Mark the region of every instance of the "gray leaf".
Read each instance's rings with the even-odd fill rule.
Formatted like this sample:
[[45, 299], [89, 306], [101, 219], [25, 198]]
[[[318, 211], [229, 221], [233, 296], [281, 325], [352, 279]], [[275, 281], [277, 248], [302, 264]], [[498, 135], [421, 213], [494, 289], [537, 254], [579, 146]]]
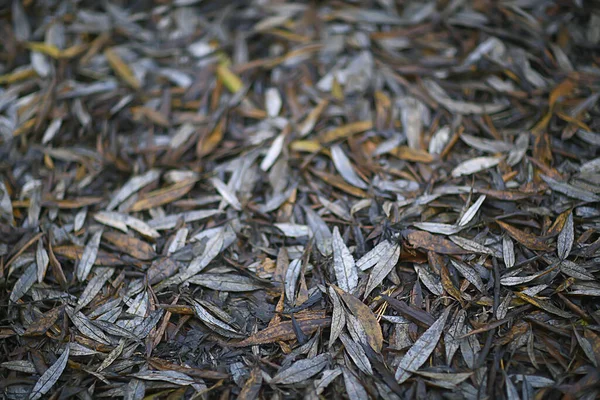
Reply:
[[340, 145], [335, 145], [331, 147], [331, 153], [333, 162], [336, 168], [342, 177], [349, 183], [354, 186], [365, 190], [368, 186], [358, 175], [353, 169], [350, 161], [343, 151]]
[[67, 364], [70, 349], [68, 345], [62, 354], [53, 365], [46, 370], [46, 371], [40, 378], [35, 385], [29, 397], [30, 400], [35, 400], [39, 399], [49, 391], [59, 379]]
[[330, 256], [332, 252], [332, 234], [329, 228], [322, 218], [309, 207], [304, 207], [307, 219], [308, 224], [314, 235], [316, 245], [319, 250], [323, 256]]
[[413, 371], [417, 370], [421, 365], [425, 363], [435, 348], [440, 338], [450, 311], [450, 307], [447, 307], [441, 317], [424, 332], [408, 351], [401, 360], [396, 371], [395, 377], [398, 383], [402, 383], [408, 379]]
[[393, 269], [397, 263], [400, 256], [401, 247], [399, 245], [395, 245], [390, 247], [387, 253], [382, 255], [380, 259], [375, 266], [371, 272], [365, 291], [364, 297], [366, 298], [371, 292], [371, 291], [381, 283]]
[[342, 370], [346, 392], [350, 400], [368, 400], [369, 397], [365, 389], [356, 376], [344, 366]]
[[301, 360], [297, 361], [288, 368], [277, 373], [272, 379], [271, 383], [276, 384], [290, 384], [304, 381], [319, 373], [328, 363], [328, 354], [321, 354], [310, 359]]
[[355, 262], [351, 254], [340, 235], [338, 227], [336, 226], [333, 231], [333, 245], [334, 265], [334, 269], [339, 288], [351, 294], [358, 285], [358, 274], [356, 269]]
[[567, 258], [571, 250], [574, 240], [573, 214], [570, 212], [565, 223], [565, 224], [558, 237], [557, 246], [557, 251], [558, 257], [562, 260]]
[[328, 287], [328, 291], [331, 300], [333, 304], [333, 309], [329, 341], [329, 349], [331, 347], [340, 335], [345, 325], [346, 320], [345, 317], [345, 313], [340, 299], [338, 295], [332, 287]]
[[77, 267], [77, 277], [80, 282], [85, 281], [90, 272], [98, 254], [99, 246], [103, 230], [101, 229], [94, 233], [87, 243], [85, 247], [82, 255]]

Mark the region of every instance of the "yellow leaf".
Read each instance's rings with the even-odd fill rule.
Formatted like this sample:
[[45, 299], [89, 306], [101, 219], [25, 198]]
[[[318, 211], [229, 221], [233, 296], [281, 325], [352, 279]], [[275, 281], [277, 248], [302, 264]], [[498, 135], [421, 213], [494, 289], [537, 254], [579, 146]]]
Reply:
[[130, 86], [134, 89], [140, 89], [141, 85], [137, 78], [134, 75], [130, 68], [119, 56], [112, 48], [109, 48], [104, 51], [104, 54], [107, 60], [114, 72]]
[[53, 58], [58, 59], [60, 56], [61, 52], [62, 51], [55, 46], [41, 42], [28, 42], [24, 45], [30, 50], [45, 54]]
[[428, 163], [434, 161], [434, 157], [430, 153], [423, 150], [413, 149], [407, 146], [399, 146], [391, 152], [389, 153], [402, 160], [415, 162]]
[[198, 149], [197, 153], [199, 157], [207, 155], [214, 151], [223, 138], [224, 136], [223, 134], [226, 122], [225, 118], [222, 118], [209, 135], [198, 142]]
[[239, 91], [243, 86], [241, 79], [235, 74], [231, 71], [225, 63], [221, 63], [221, 64], [217, 66], [216, 72], [218, 77], [222, 80], [224, 84], [230, 92], [235, 93]]
[[328, 143], [340, 139], [349, 137], [355, 134], [363, 132], [373, 128], [372, 121], [368, 120], [351, 123], [341, 126], [327, 132], [321, 138], [321, 143]]
[[36, 71], [32, 68], [28, 68], [21, 70], [12, 72], [4, 75], [0, 75], [0, 84], [10, 84], [36, 76]]
[[312, 140], [295, 140], [290, 145], [290, 149], [293, 151], [313, 153], [321, 150], [322, 146], [316, 141]]

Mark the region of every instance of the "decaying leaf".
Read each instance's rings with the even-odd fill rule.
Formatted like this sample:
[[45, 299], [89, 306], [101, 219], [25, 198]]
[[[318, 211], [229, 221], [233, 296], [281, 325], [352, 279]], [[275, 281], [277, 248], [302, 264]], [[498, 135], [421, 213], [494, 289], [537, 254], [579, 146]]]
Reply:
[[450, 308], [446, 308], [444, 312], [419, 338], [402, 358], [395, 373], [395, 377], [399, 384], [405, 381], [411, 376], [412, 372], [417, 370], [429, 357], [435, 348], [444, 330], [446, 321], [450, 312]]
[[68, 345], [60, 356], [53, 365], [49, 367], [36, 383], [29, 396], [29, 399], [36, 400], [48, 393], [58, 380], [62, 374], [67, 364], [70, 349]]
[[367, 336], [368, 344], [377, 352], [381, 351], [383, 343], [383, 336], [381, 328], [377, 319], [371, 310], [363, 303], [354, 296], [344, 291], [340, 288], [332, 285], [334, 289], [341, 298], [351, 312], [358, 320]]
[[343, 240], [337, 227], [334, 227], [332, 243], [333, 247], [333, 256], [334, 262], [333, 266], [338, 285], [344, 292], [352, 292], [358, 286], [358, 275], [354, 259]]
[[[267, 328], [252, 335], [246, 339], [235, 343], [230, 344], [237, 347], [250, 346], [260, 344], [272, 343], [278, 341], [290, 340], [296, 337], [292, 324], [292, 321], [283, 321], [270, 326]], [[314, 317], [300, 318], [296, 317], [298, 325], [305, 335], [309, 335], [319, 328], [325, 327], [331, 325], [331, 318], [315, 315]]]
[[124, 398], [128, 400], [191, 398], [291, 399], [516, 398], [597, 398], [599, 393], [600, 237], [600, 107], [600, 13], [589, 1], [237, 1], [195, 0], [116, 2], [10, 0], [0, 10], [0, 284], [1, 393], [5, 398]]
[[400, 256], [401, 247], [398, 245], [392, 245], [387, 253], [382, 255], [371, 271], [364, 296], [367, 297], [375, 287], [377, 287], [393, 269], [396, 265]]
[[271, 381], [272, 384], [290, 384], [305, 381], [321, 371], [328, 363], [328, 354], [322, 354], [312, 358], [297, 361], [289, 367], [276, 374]]

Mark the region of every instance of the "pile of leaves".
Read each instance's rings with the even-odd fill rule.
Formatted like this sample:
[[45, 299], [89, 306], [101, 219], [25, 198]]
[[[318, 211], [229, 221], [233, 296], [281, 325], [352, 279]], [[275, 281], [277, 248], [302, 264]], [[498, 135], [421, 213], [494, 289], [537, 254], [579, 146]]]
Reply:
[[6, 399], [73, 398], [368, 399], [597, 398], [600, 394], [600, 105], [600, 9], [583, 1], [274, 1], [163, 0], [127, 1], [11, 0], [0, 4], [0, 391]]

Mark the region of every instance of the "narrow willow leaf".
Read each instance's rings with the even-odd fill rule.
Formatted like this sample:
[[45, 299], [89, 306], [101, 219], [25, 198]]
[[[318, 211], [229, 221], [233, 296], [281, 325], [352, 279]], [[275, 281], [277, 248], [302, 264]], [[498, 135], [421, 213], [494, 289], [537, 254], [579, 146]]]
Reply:
[[311, 236], [311, 231], [309, 227], [310, 226], [288, 223], [275, 223], [274, 226], [281, 230], [285, 236], [290, 237], [296, 237]]
[[327, 386], [335, 380], [338, 376], [342, 374], [342, 372], [339, 367], [338, 368], [330, 370], [323, 371], [322, 377], [314, 382], [315, 391], [317, 395], [321, 394]]
[[444, 330], [446, 321], [450, 312], [450, 307], [448, 307], [436, 322], [425, 331], [402, 358], [395, 373], [396, 380], [401, 384], [411, 376], [412, 372], [418, 370], [419, 367], [425, 363], [435, 348]]
[[14, 285], [9, 298], [11, 302], [16, 302], [24, 296], [31, 288], [36, 281], [36, 275], [37, 267], [34, 262], [27, 267], [19, 278]]
[[209, 265], [212, 260], [220, 254], [224, 246], [225, 230], [221, 230], [219, 233], [211, 237], [206, 244], [204, 251], [200, 256], [194, 258], [186, 269], [172, 278], [160, 284], [159, 287], [165, 287], [169, 284], [174, 283], [178, 284], [197, 274]]
[[411, 224], [420, 229], [431, 233], [435, 233], [445, 235], [453, 235], [461, 231], [462, 229], [461, 227], [454, 225], [441, 223], [429, 222], [415, 222]]
[[281, 96], [276, 88], [268, 88], [265, 93], [265, 100], [267, 112], [267, 115], [272, 118], [277, 116], [281, 109], [282, 105], [282, 101]]
[[110, 344], [110, 342], [106, 335], [87, 318], [83, 313], [79, 312], [75, 312], [73, 308], [67, 306], [66, 310], [67, 314], [75, 326], [83, 335], [88, 337], [91, 339], [103, 344]]
[[480, 275], [474, 268], [467, 264], [462, 262], [451, 259], [452, 265], [471, 283], [480, 291], [485, 294], [485, 288], [482, 280]]
[[340, 337], [346, 351], [357, 367], [363, 372], [369, 375], [373, 375], [371, 364], [364, 350], [360, 345], [353, 341], [351, 337], [344, 333], [340, 335]]
[[343, 375], [346, 392], [350, 400], [368, 400], [369, 398], [368, 394], [364, 387], [355, 375], [347, 368], [343, 367], [342, 371]]
[[46, 273], [49, 262], [49, 258], [48, 254], [46, 250], [43, 246], [42, 240], [38, 240], [36, 250], [37, 279], [38, 283], [42, 283]]
[[331, 348], [335, 342], [342, 332], [346, 322], [345, 317], [345, 313], [339, 297], [335, 290], [329, 286], [328, 291], [331, 300], [333, 304], [333, 308], [329, 341], [328, 347]]
[[299, 258], [291, 261], [286, 271], [284, 285], [285, 283], [285, 291], [286, 297], [291, 304], [295, 303], [296, 284], [301, 272], [302, 262]]
[[428, 267], [416, 264], [415, 263], [414, 267], [418, 275], [420, 280], [422, 281], [429, 291], [438, 296], [442, 296], [444, 291], [443, 285], [438, 277], [430, 271]]
[[350, 293], [354, 291], [358, 284], [358, 274], [356, 268], [354, 259], [350, 253], [341, 236], [338, 227], [336, 226], [333, 231], [333, 239], [332, 243], [333, 247], [334, 263], [334, 271], [339, 287], [346, 292]]
[[473, 219], [486, 198], [486, 195], [481, 195], [471, 206], [464, 214], [458, 223], [458, 226], [464, 226], [468, 224]]
[[384, 254], [389, 254], [390, 250], [393, 245], [388, 241], [384, 240], [367, 253], [356, 262], [356, 267], [363, 271], [367, 270], [377, 264]]
[[399, 260], [401, 248], [398, 244], [390, 247], [386, 254], [382, 254], [380, 259], [374, 267], [370, 274], [364, 296], [366, 298], [370, 294], [372, 290], [380, 284], [394, 268]]
[[186, 282], [210, 288], [209, 289], [226, 292], [242, 292], [258, 290], [264, 287], [256, 283], [256, 281], [249, 277], [232, 274], [217, 274], [207, 273], [205, 274], [199, 274], [187, 279]]
[[272, 144], [263, 160], [260, 165], [260, 169], [263, 171], [268, 171], [272, 166], [275, 162], [281, 153], [283, 149], [285, 138], [286, 137], [285, 133], [282, 133], [274, 139]]
[[566, 259], [569, 255], [574, 241], [574, 235], [573, 216], [570, 212], [565, 224], [558, 237], [557, 244], [557, 251], [558, 257], [562, 260]]
[[118, 346], [113, 349], [103, 361], [100, 365], [96, 370], [96, 372], [100, 372], [110, 366], [121, 354], [122, 353], [126, 343], [124, 339], [121, 339]]
[[307, 219], [308, 224], [310, 228], [314, 235], [314, 237], [317, 247], [323, 256], [330, 256], [332, 253], [332, 234], [329, 228], [322, 218], [309, 207], [305, 207], [305, 211]]
[[157, 180], [160, 176], [160, 170], [152, 169], [142, 175], [133, 177], [124, 185], [123, 185], [115, 195], [111, 197], [111, 200], [108, 205], [106, 209], [107, 211], [111, 211], [128, 198], [135, 193], [144, 187]]
[[331, 153], [334, 165], [340, 174], [346, 181], [352, 185], [361, 189], [367, 189], [368, 187], [366, 183], [362, 180], [354, 170], [349, 159], [345, 154], [340, 145], [335, 145], [331, 147]]
[[133, 378], [129, 382], [126, 387], [124, 396], [124, 400], [142, 400], [145, 395], [145, 383], [141, 380]]
[[186, 386], [194, 384], [196, 381], [191, 377], [181, 372], [168, 370], [164, 371], [158, 371], [146, 370], [148, 371], [138, 372], [130, 375], [130, 376], [138, 379], [154, 381], [162, 381], [177, 385]]
[[355, 317], [359, 324], [354, 325], [349, 320], [347, 325], [349, 329], [362, 329], [370, 346], [377, 352], [381, 351], [383, 344], [383, 334], [377, 318], [368, 306], [363, 303], [353, 295], [341, 290], [338, 286], [331, 285], [344, 302], [350, 311], [351, 314]]
[[49, 367], [36, 383], [29, 397], [30, 400], [36, 400], [41, 398], [50, 391], [50, 390], [58, 380], [66, 367], [69, 355], [70, 346], [67, 346], [62, 354], [53, 365]]
[[502, 159], [499, 157], [478, 157], [466, 161], [460, 164], [452, 170], [451, 175], [455, 177], [470, 175], [498, 165]]
[[328, 354], [321, 354], [317, 356], [309, 359], [297, 361], [288, 368], [277, 373], [273, 378], [271, 382], [273, 384], [290, 384], [304, 381], [312, 377], [325, 368], [329, 361], [329, 357]]
[[33, 374], [31, 375], [38, 373], [33, 362], [26, 360], [16, 360], [14, 361], [8, 361], [0, 363], [0, 367], [10, 370], [14, 371], [23, 372], [29, 374]]
[[222, 196], [223, 200], [233, 207], [235, 210], [240, 211], [242, 210], [242, 206], [240, 202], [234, 192], [222, 181], [215, 177], [211, 179], [211, 182], [218, 193]]
[[206, 323], [210, 326], [210, 325], [214, 325], [227, 331], [235, 333], [240, 333], [229, 325], [216, 318], [205, 309], [198, 301], [194, 301], [193, 304], [195, 312], [199, 319]]
[[572, 185], [562, 182], [560, 182], [548, 176], [541, 174], [540, 176], [550, 187], [554, 191], [564, 194], [569, 197], [581, 200], [587, 202], [596, 202], [600, 201], [600, 196], [586, 190], [581, 189]]
[[114, 268], [106, 267], [97, 268], [95, 272], [95, 276], [88, 282], [88, 284], [79, 298], [75, 312], [79, 311], [93, 300], [94, 297], [101, 291], [105, 284], [110, 278], [114, 272]]
[[102, 228], [94, 233], [87, 243], [83, 251], [83, 253], [77, 267], [77, 277], [80, 282], [85, 281], [91, 270], [98, 254], [99, 246], [103, 231]]
[[507, 236], [503, 236], [502, 247], [503, 253], [503, 257], [506, 268], [509, 269], [513, 267], [515, 263], [515, 258], [514, 245], [511, 239]]

